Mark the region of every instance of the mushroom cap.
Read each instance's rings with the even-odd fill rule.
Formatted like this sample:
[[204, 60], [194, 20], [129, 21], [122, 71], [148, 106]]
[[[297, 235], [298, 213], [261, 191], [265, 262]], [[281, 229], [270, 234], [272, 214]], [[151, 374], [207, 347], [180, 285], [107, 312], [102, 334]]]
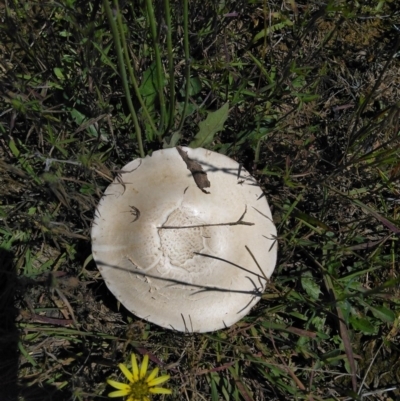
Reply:
[[[259, 300], [275, 267], [277, 252], [276, 230], [266, 198], [254, 178], [235, 161], [225, 156], [205, 149], [173, 148], [156, 151], [150, 156], [130, 162], [122, 169], [121, 173], [106, 190], [97, 208], [91, 232], [93, 257], [109, 289], [122, 304], [135, 315], [166, 328], [191, 332], [207, 332], [230, 326], [245, 316]], [[211, 185], [198, 186], [195, 181], [196, 171], [190, 161], [199, 163]]]

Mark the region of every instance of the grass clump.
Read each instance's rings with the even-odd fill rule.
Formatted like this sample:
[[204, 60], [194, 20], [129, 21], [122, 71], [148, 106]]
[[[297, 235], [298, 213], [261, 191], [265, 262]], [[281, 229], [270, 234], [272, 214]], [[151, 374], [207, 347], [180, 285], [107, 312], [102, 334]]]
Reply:
[[[399, 55], [398, 8], [395, 1], [327, 2], [323, 4], [309, 1], [267, 2], [117, 2], [103, 1], [29, 2], [13, 0], [0, 6], [0, 132], [0, 206], [2, 353], [0, 364], [2, 391], [9, 399], [43, 400], [55, 398], [69, 400], [100, 399], [110, 392], [104, 382], [131, 352], [145, 354], [170, 376], [175, 399], [247, 400], [394, 399], [400, 395], [399, 302], [399, 91]], [[251, 314], [233, 327], [210, 334], [176, 334], [140, 320], [119, 307], [104, 285], [91, 257], [89, 232], [95, 206], [103, 191], [121, 167], [133, 158], [176, 144], [203, 146], [237, 159], [259, 180], [273, 209], [279, 235], [279, 265], [263, 298]]]

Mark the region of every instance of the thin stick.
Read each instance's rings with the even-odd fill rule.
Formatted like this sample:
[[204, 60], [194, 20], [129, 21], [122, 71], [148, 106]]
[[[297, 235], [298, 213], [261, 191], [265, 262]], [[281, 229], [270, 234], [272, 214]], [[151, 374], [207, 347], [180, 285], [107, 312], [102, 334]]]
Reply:
[[[135, 128], [139, 151], [141, 157], [144, 159], [145, 155], [142, 142], [142, 138], [141, 129], [138, 120], [136, 112], [132, 101], [126, 72], [125, 67], [124, 57], [122, 51], [121, 43], [118, 29], [117, 24], [115, 20], [108, 0], [103, 0], [103, 3], [111, 29], [117, 57], [119, 70], [126, 99], [127, 103]], [[118, 11], [118, 3], [114, 0], [114, 6]]]
[[270, 334], [271, 341], [275, 351], [282, 363], [286, 371], [291, 377], [299, 388], [303, 391], [306, 391], [306, 387], [304, 385], [291, 369], [288, 366], [282, 357], [277, 348], [274, 341], [271, 330], [269, 330]]
[[166, 132], [168, 132], [174, 123], [175, 109], [175, 84], [174, 63], [173, 58], [172, 35], [172, 26], [171, 19], [170, 0], [164, 0], [165, 15], [165, 19], [167, 28], [167, 32], [166, 36], [167, 40], [167, 48], [169, 71], [169, 84], [170, 88], [169, 111], [169, 115], [167, 125]]
[[247, 250], [252, 258], [256, 264], [261, 273], [265, 280], [269, 281], [262, 269], [255, 257], [248, 247], [249, 246], [245, 245], [246, 250]]
[[[362, 381], [359, 388], [358, 395], [360, 395], [362, 391], [362, 389], [368, 374], [370, 370], [373, 365], [375, 360], [383, 345], [383, 342], [382, 342], [374, 356], [371, 361], [369, 365]], [[365, 394], [361, 395], [364, 396], [365, 396]]]
[[244, 225], [251, 226], [255, 224], [256, 223], [248, 222], [242, 220], [247, 211], [247, 205], [246, 208], [244, 212], [240, 218], [235, 222], [221, 223], [207, 224], [203, 224], [184, 226], [166, 226], [156, 227], [159, 229], [179, 229], [198, 228], [204, 227], [223, 226], [227, 226]]
[[163, 76], [161, 56], [158, 37], [157, 34], [156, 19], [155, 17], [153, 5], [151, 0], [145, 0], [148, 18], [148, 20], [150, 27], [150, 31], [153, 43], [153, 47], [155, 58], [156, 69], [157, 89], [158, 96], [160, 104], [160, 115], [159, 130], [158, 134], [161, 141], [164, 129], [166, 109], [165, 99], [163, 89]]
[[185, 93], [184, 104], [183, 108], [180, 122], [178, 128], [178, 133], [182, 129], [186, 116], [187, 109], [189, 101], [190, 81], [190, 63], [189, 38], [188, 15], [188, 0], [183, 0], [183, 14], [184, 36], [183, 43], [184, 41], [185, 64]]

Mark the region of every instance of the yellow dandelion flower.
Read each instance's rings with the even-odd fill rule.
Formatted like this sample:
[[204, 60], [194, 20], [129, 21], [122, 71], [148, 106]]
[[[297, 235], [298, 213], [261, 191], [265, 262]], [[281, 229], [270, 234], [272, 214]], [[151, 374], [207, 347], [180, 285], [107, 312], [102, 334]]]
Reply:
[[108, 394], [109, 397], [121, 397], [125, 396], [127, 397], [126, 401], [150, 401], [151, 394], [172, 394], [172, 390], [156, 386], [166, 382], [171, 377], [168, 375], [164, 375], [157, 378], [159, 368], [157, 367], [151, 371], [151, 372], [148, 376], [147, 374], [149, 358], [147, 354], [144, 357], [139, 370], [135, 354], [131, 354], [132, 367], [132, 371], [129, 370], [126, 365], [122, 364], [118, 365], [120, 369], [127, 379], [128, 379], [129, 383], [121, 383], [110, 379], [106, 380], [108, 384], [118, 390]]

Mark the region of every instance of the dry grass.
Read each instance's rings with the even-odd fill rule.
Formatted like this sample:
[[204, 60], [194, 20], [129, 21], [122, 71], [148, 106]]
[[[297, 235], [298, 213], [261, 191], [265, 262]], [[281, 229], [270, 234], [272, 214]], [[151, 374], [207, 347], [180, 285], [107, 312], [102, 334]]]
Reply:
[[[179, 143], [189, 144], [206, 114], [229, 100], [231, 109], [224, 130], [216, 136], [210, 148], [239, 160], [260, 182], [273, 209], [280, 241], [279, 262], [270, 287], [251, 314], [233, 327], [210, 334], [182, 334], [165, 330], [130, 315], [108, 291], [91, 258], [90, 227], [96, 203], [121, 166], [139, 155], [118, 72], [112, 38], [100, 2], [34, 2], [12, 1], [0, 6], [0, 116], [0, 261], [1, 356], [0, 367], [3, 400], [88, 400], [106, 398], [105, 378], [117, 375], [116, 363], [126, 360], [131, 352], [148, 353], [153, 363], [172, 376], [173, 400], [354, 400], [366, 391], [363, 400], [393, 400], [400, 396], [399, 298], [399, 115], [399, 12], [396, 1], [379, 2], [370, 0], [358, 6], [331, 0], [326, 7], [314, 1], [227, 2], [222, 9], [214, 3], [190, 2], [189, 22], [191, 66], [193, 90]], [[129, 3], [122, 9], [130, 30], [129, 40], [139, 81], [153, 61], [146, 22], [139, 4]], [[172, 4], [174, 53], [177, 93], [177, 115], [183, 107], [184, 65], [181, 3]], [[147, 153], [163, 146], [159, 141], [144, 138]], [[145, 117], [139, 115], [140, 123], [146, 134]], [[168, 143], [172, 133], [166, 132], [163, 137]], [[160, 32], [160, 42], [165, 42], [165, 31]], [[163, 62], [168, 55], [163, 44]]]

